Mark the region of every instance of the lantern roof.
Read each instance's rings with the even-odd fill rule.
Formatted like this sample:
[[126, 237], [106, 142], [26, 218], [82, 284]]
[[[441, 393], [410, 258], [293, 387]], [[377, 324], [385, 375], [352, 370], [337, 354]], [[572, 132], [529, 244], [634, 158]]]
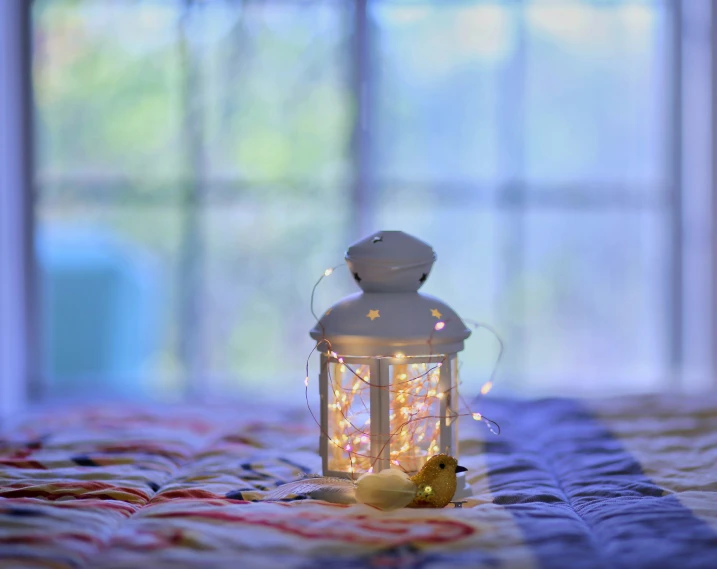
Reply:
[[328, 310], [310, 332], [312, 338], [319, 342], [319, 349], [323, 351], [331, 350], [343, 355], [366, 356], [394, 356], [399, 353], [408, 356], [423, 356], [458, 352], [463, 349], [464, 341], [471, 333], [457, 314], [446, 304], [435, 297], [418, 292], [430, 272], [436, 256], [431, 246], [401, 231], [381, 231], [356, 243], [347, 250], [346, 260], [355, 280], [363, 291], [344, 298]]

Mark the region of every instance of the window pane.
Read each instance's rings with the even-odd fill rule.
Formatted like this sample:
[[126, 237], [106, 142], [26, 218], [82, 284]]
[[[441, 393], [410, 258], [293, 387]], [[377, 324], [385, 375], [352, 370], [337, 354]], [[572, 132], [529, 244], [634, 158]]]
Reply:
[[[35, 44], [34, 49], [34, 84], [37, 106], [38, 138], [38, 167], [41, 178], [57, 182], [81, 175], [96, 182], [113, 175], [141, 179], [143, 184], [159, 179], [176, 178], [183, 162], [179, 138], [181, 110], [179, 84], [180, 72], [177, 43], [179, 1], [129, 3], [123, 0], [109, 0], [101, 3], [89, 1], [40, 1], [34, 3]], [[97, 184], [95, 191], [104, 190]]]
[[575, 183], [590, 182], [582, 187], [584, 191], [601, 191], [595, 184], [606, 183], [653, 193], [663, 189], [665, 182], [666, 132], [670, 94], [667, 72], [669, 68], [667, 3], [652, 4], [637, 2], [591, 4], [566, 0], [553, 2], [532, 2], [525, 10], [525, 126], [526, 172], [528, 179], [538, 185]]
[[526, 235], [526, 264], [522, 285], [525, 302], [525, 371], [528, 386], [538, 390], [556, 389], [574, 393], [605, 390], [636, 390], [654, 388], [665, 375], [668, 361], [669, 341], [667, 314], [669, 277], [667, 258], [669, 243], [664, 231], [666, 220], [663, 215], [649, 212], [574, 212], [570, 214], [544, 211], [528, 213]]
[[501, 68], [514, 46], [514, 29], [510, 16], [511, 10], [498, 4], [449, 3], [436, 7], [422, 3], [406, 5], [376, 2], [370, 5], [376, 43], [373, 57], [376, 70], [374, 93], [375, 116], [370, 119], [374, 130], [372, 159], [375, 175], [383, 179], [426, 183], [438, 180], [445, 182], [492, 178], [497, 176], [501, 168], [497, 136], [499, 129], [499, 80]]
[[180, 212], [177, 208], [124, 205], [109, 207], [65, 200], [61, 202], [42, 203], [37, 211], [39, 231], [37, 237], [41, 292], [44, 371], [50, 394], [87, 393], [120, 393], [130, 396], [152, 393], [162, 395], [178, 391], [181, 387], [181, 367], [178, 357], [178, 266], [181, 220]]
[[[260, 194], [254, 197], [248, 196], [235, 204], [207, 209], [205, 221], [207, 262], [205, 266], [204, 339], [208, 359], [207, 364], [217, 387], [245, 391], [249, 390], [271, 394], [292, 387], [302, 391], [305, 361], [314, 344], [308, 333], [314, 322], [309, 308], [312, 286], [328, 267], [342, 264], [350, 226], [346, 205], [338, 200], [313, 202], [287, 195], [279, 201]], [[357, 289], [344, 265], [325, 280], [317, 290], [315, 307], [318, 317], [335, 302]]]
[[190, 47], [195, 51], [201, 68], [191, 89], [203, 109], [206, 141], [204, 152], [210, 176], [221, 179], [232, 177], [253, 182], [297, 180], [315, 185], [314, 190], [326, 190], [325, 184], [346, 183], [348, 161], [347, 146], [352, 111], [349, 87], [350, 68], [346, 65], [348, 55], [350, 3], [325, 2], [279, 2], [210, 3], [195, 10]]

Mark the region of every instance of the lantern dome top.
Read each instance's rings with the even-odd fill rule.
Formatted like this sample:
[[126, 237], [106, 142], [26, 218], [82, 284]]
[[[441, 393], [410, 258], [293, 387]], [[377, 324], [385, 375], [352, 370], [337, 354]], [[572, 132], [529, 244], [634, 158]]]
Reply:
[[426, 280], [435, 261], [436, 255], [431, 246], [416, 238], [401, 231], [380, 231], [355, 243], [348, 248], [345, 258], [354, 279], [364, 292], [404, 292], [417, 291]]
[[[424, 356], [460, 352], [464, 346], [464, 340], [470, 336], [471, 332], [457, 314], [447, 305], [435, 297], [417, 292], [402, 293], [356, 293], [343, 299], [329, 309], [310, 332], [311, 337], [319, 343], [319, 349], [324, 352], [331, 350], [343, 355], [366, 356], [394, 356], [399, 353], [408, 356]], [[321, 340], [329, 340], [322, 344]]]
[[462, 350], [464, 341], [471, 333], [455, 311], [437, 298], [417, 292], [428, 277], [436, 256], [431, 246], [418, 239], [400, 231], [381, 231], [359, 241], [351, 246], [346, 253], [346, 262], [355, 280], [364, 292], [346, 297], [328, 310], [310, 332], [312, 338], [318, 341], [320, 351], [334, 351], [345, 355], [364, 356], [421, 356], [452, 353]]

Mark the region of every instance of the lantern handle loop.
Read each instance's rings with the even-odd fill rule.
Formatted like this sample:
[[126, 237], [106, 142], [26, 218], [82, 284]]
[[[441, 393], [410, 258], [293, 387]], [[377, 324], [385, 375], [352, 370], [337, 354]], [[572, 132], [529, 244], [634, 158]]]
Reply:
[[314, 305], [315, 295], [317, 289], [322, 280], [333, 273], [337, 269], [343, 265], [343, 262], [323, 272], [319, 279], [317, 280], [312, 289], [311, 296], [310, 307], [311, 313], [314, 317], [318, 324], [320, 320], [316, 314], [314, 309]]

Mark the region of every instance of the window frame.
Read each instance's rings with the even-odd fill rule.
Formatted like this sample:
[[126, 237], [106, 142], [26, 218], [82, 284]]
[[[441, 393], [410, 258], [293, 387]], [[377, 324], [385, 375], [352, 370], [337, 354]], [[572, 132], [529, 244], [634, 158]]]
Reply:
[[33, 170], [30, 9], [30, 3], [25, 0], [6, 0], [0, 4], [0, 131], [0, 257], [1, 261], [0, 294], [0, 424], [4, 424], [24, 408], [37, 376], [34, 367], [37, 360], [38, 333], [35, 324], [36, 307], [34, 253]]

